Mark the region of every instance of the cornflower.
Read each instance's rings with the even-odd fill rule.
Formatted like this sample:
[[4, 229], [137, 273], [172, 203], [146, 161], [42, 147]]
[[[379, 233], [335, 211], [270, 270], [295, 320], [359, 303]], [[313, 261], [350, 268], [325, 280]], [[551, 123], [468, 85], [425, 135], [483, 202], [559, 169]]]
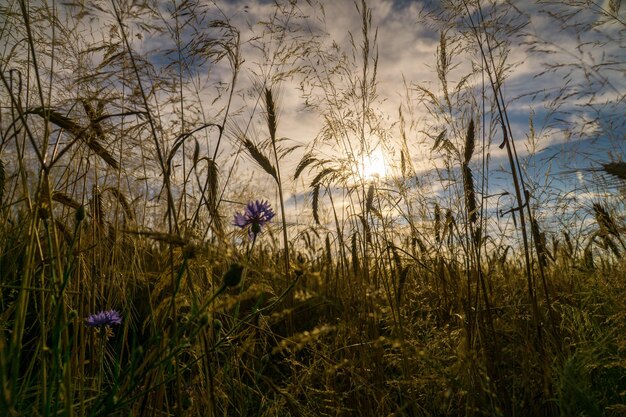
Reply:
[[122, 319], [120, 315], [117, 311], [113, 310], [108, 310], [106, 311], [101, 311], [86, 318], [85, 321], [86, 325], [91, 327], [95, 327], [110, 326], [114, 324], [117, 325], [121, 324]]
[[261, 231], [263, 226], [271, 220], [275, 215], [268, 201], [260, 200], [256, 200], [248, 203], [245, 209], [244, 213], [236, 212], [233, 224], [243, 229], [248, 228], [249, 237], [255, 238]]

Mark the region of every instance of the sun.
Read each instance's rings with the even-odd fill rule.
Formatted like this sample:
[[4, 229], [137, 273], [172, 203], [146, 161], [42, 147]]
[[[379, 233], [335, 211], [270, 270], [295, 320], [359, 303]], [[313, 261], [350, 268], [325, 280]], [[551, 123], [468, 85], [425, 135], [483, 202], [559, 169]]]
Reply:
[[369, 156], [364, 156], [360, 162], [359, 160], [359, 177], [365, 180], [369, 181], [375, 179], [379, 179], [385, 177], [387, 174], [387, 168], [384, 157], [383, 153], [380, 149], [376, 149], [371, 152]]

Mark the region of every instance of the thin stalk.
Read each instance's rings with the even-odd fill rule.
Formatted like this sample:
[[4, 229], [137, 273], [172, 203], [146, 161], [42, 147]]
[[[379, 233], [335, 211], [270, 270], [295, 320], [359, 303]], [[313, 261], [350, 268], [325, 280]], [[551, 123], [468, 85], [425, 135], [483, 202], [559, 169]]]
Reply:
[[265, 92], [267, 112], [268, 124], [272, 149], [275, 161], [276, 179], [278, 190], [281, 209], [281, 217], [283, 229], [284, 260], [285, 278], [289, 281], [290, 271], [289, 244], [284, 200], [284, 196], [280, 171], [280, 163], [277, 148], [276, 130], [277, 128], [277, 115], [276, 104], [274, 101], [272, 91], [270, 88], [266, 88]]
[[[116, 5], [116, 0], [111, 0], [116, 20], [119, 26], [122, 37], [129, 56], [134, 73], [136, 77], [139, 89], [146, 111], [147, 116], [159, 163], [167, 196], [167, 210], [168, 232], [172, 235], [174, 231], [179, 234], [179, 229], [176, 210], [174, 204], [174, 200], [171, 188], [171, 182], [161, 147], [159, 142], [155, 124], [149, 109], [148, 100], [143, 87], [139, 70], [122, 21], [121, 15]], [[178, 402], [177, 415], [180, 415], [180, 405], [182, 401], [182, 392], [179, 368], [175, 365], [176, 381], [176, 387]], [[171, 282], [172, 289], [176, 289], [176, 276], [174, 272], [174, 257], [172, 244], [169, 244], [169, 254]], [[177, 314], [176, 297], [172, 297], [170, 309], [173, 318], [172, 323], [172, 333], [176, 334], [178, 321]]]
[[[504, 138], [503, 143], [506, 148], [514, 186], [517, 203], [518, 203], [524, 252], [524, 257], [528, 291], [529, 297], [531, 302], [533, 319], [538, 338], [541, 339], [542, 335], [539, 310], [535, 291], [529, 242], [527, 228], [523, 208], [526, 202], [522, 194], [523, 183], [518, 176], [518, 166], [516, 163], [511, 142], [513, 141], [512, 132], [506, 127], [506, 110], [502, 102], [502, 95], [500, 87], [500, 81], [494, 78], [490, 63], [487, 58], [487, 53], [484, 49], [480, 35], [466, 1], [463, 2], [470, 20], [472, 30], [475, 36], [481, 52], [481, 56], [487, 72], [494, 95], [500, 120]], [[487, 46], [490, 51], [491, 47], [487, 35]], [[480, 10], [480, 1], [478, 5]]]

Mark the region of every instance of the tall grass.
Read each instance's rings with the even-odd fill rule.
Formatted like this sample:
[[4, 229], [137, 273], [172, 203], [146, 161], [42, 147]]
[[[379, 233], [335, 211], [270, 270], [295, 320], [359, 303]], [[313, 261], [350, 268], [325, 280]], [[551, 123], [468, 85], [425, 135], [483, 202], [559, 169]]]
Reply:
[[[626, 330], [623, 193], [603, 198], [599, 192], [573, 210], [566, 229], [555, 228], [539, 199], [569, 202], [566, 190], [539, 187], [517, 147], [522, 142], [511, 127], [505, 90], [515, 38], [525, 31], [524, 17], [511, 3], [448, 2], [423, 14], [424, 23], [439, 31], [433, 62], [435, 84], [407, 81], [397, 116], [387, 115], [378, 85], [380, 67], [376, 17], [365, 0], [354, 3], [360, 26], [344, 48], [315, 26], [325, 16], [324, 3], [281, 2], [235, 14], [236, 5], [202, 1], [53, 3], [18, 0], [2, 4], [0, 74], [0, 414], [11, 416], [303, 415], [524, 416], [623, 415], [626, 389]], [[319, 133], [306, 147], [281, 135], [286, 113], [279, 94], [298, 81], [307, 109], [322, 121]], [[260, 230], [235, 227], [231, 219], [249, 200], [269, 199], [279, 216]], [[590, 167], [588, 172], [601, 178], [593, 187], [620, 191], [625, 176], [621, 158]], [[492, 156], [500, 147], [509, 163], [503, 170], [511, 193], [498, 189]], [[621, 25], [620, 8], [610, 1], [608, 9], [590, 9], [602, 17], [595, 24]], [[367, 175], [364, 166], [379, 151], [386, 159], [388, 175]], [[113, 310], [121, 314], [121, 324], [88, 325], [91, 314]], [[289, 193], [305, 184], [309, 200], [292, 213]], [[600, 65], [587, 74], [592, 88], [605, 71]], [[552, 13], [553, 20], [571, 29], [571, 15]], [[529, 148], [542, 138], [530, 119]], [[563, 93], [553, 101], [555, 114], [568, 103]], [[253, 24], [247, 28], [241, 17], [250, 11]], [[524, 44], [538, 50], [540, 38]]]

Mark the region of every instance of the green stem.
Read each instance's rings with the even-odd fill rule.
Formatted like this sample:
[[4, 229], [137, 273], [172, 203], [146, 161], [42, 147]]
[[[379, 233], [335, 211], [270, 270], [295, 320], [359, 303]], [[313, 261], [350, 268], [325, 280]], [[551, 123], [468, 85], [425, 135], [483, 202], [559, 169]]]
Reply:
[[[253, 233], [253, 239], [251, 244], [247, 250], [245, 264], [242, 273], [241, 281], [239, 285], [240, 289], [239, 290], [239, 297], [243, 291], [245, 280], [247, 273], [248, 268], [250, 261], [250, 256], [255, 245], [258, 233]], [[233, 320], [236, 321], [239, 315], [240, 304], [240, 300], [238, 298], [233, 315]]]

